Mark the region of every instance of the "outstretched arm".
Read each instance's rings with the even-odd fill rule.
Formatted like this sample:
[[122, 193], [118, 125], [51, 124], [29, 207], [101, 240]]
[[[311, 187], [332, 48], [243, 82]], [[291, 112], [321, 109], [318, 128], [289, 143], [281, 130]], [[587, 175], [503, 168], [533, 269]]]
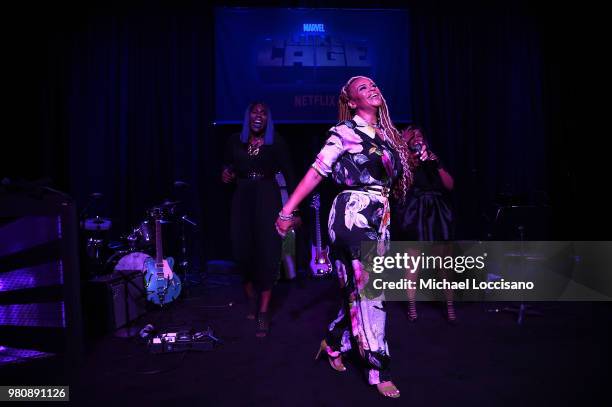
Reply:
[[282, 237], [294, 226], [294, 220], [292, 214], [304, 198], [310, 194], [321, 181], [325, 177], [332, 173], [332, 166], [343, 153], [346, 150], [342, 140], [344, 133], [350, 135], [347, 129], [341, 126], [335, 126], [330, 129], [328, 139], [316, 158], [310, 169], [306, 173], [295, 189], [282, 209], [276, 222], [276, 229]]
[[[324, 177], [318, 173], [315, 169], [310, 168], [300, 182], [282, 209], [281, 214], [285, 216], [290, 217], [294, 211], [303, 200], [307, 196], [314, 190]], [[276, 222], [276, 227], [280, 234], [284, 236], [289, 231], [293, 225], [292, 220], [281, 220], [279, 216]]]

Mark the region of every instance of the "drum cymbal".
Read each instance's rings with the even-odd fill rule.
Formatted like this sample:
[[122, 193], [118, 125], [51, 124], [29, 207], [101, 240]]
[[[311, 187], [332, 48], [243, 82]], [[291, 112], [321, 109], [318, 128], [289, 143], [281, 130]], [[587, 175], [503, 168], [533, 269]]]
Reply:
[[82, 223], [83, 229], [88, 230], [109, 230], [112, 224], [111, 220], [106, 218], [94, 217], [96, 218], [91, 218], [85, 219]]
[[164, 207], [175, 206], [182, 202], [180, 201], [172, 201], [166, 200], [158, 207]]
[[125, 243], [118, 241], [110, 241], [107, 245], [108, 248], [112, 250], [117, 250], [122, 248], [126, 246]]

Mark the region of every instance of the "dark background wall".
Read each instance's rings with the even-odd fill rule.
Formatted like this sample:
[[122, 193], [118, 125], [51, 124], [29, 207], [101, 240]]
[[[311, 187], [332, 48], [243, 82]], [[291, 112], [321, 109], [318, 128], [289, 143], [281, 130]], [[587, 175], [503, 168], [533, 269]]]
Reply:
[[[234, 126], [213, 126], [214, 78], [213, 6], [189, 2], [152, 2], [95, 2], [91, 5], [47, 5], [32, 11], [23, 6], [11, 14], [4, 53], [10, 73], [5, 77], [7, 101], [4, 157], [0, 176], [28, 180], [47, 178], [52, 185], [74, 196], [82, 208], [91, 192], [103, 192], [100, 211], [113, 219], [116, 237], [143, 219], [144, 209], [169, 197], [186, 201], [185, 208], [201, 225], [198, 243], [203, 259], [228, 257], [228, 204], [232, 189], [219, 183], [222, 149], [226, 136], [238, 129]], [[555, 10], [525, 2], [350, 2], [286, 1], [286, 7], [407, 7], [410, 11], [412, 61], [410, 97], [415, 121], [425, 126], [436, 152], [441, 156], [456, 179], [455, 203], [459, 238], [486, 238], [497, 203], [551, 204], [554, 223], [552, 239], [605, 239], [608, 230], [588, 228], [606, 211], [606, 201], [585, 199], [594, 191], [587, 183], [599, 174], [587, 164], [602, 162], [592, 144], [595, 124], [599, 115], [587, 90], [599, 89], [601, 68], [596, 55], [602, 54], [597, 43], [599, 26], [590, 19], [597, 11], [556, 5]], [[303, 173], [322, 144], [328, 125], [279, 125], [290, 146], [297, 174]], [[172, 189], [173, 181], [182, 180], [192, 185], [186, 192]], [[332, 185], [322, 187], [323, 205], [334, 195]], [[217, 5], [240, 5], [240, 2], [217, 2]]]

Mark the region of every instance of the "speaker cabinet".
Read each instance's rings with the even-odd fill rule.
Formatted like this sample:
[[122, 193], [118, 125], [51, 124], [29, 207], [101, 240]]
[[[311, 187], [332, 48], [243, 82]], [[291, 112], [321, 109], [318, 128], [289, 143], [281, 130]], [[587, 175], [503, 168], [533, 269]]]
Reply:
[[113, 331], [128, 324], [146, 313], [146, 295], [142, 271], [138, 270], [124, 270], [105, 275], [96, 277], [88, 281], [85, 288], [86, 298], [86, 329], [90, 337], [97, 337]]

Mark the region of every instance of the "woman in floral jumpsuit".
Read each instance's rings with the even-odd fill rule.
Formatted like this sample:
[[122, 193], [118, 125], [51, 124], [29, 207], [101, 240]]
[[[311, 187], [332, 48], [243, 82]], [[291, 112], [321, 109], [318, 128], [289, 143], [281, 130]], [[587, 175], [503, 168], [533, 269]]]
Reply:
[[330, 129], [327, 140], [315, 161], [281, 211], [276, 223], [278, 232], [283, 235], [292, 228], [293, 212], [299, 204], [318, 184], [323, 178], [331, 176], [336, 183], [345, 188], [333, 201], [328, 223], [330, 239], [336, 268], [344, 294], [344, 304], [337, 317], [330, 325], [326, 337], [322, 342], [319, 353], [326, 352], [332, 368], [339, 371], [346, 370], [341, 356], [351, 348], [351, 336], [355, 340], [361, 356], [366, 364], [369, 384], [375, 385], [381, 394], [388, 397], [399, 397], [399, 390], [391, 381], [389, 369], [390, 358], [385, 335], [385, 324], [386, 314], [381, 297], [371, 298], [361, 295], [360, 291], [367, 282], [367, 275], [361, 262], [361, 242], [366, 241], [386, 242], [390, 239], [388, 226], [390, 221], [389, 196], [391, 191], [401, 198], [411, 183], [411, 173], [407, 162], [408, 153], [399, 133], [390, 120], [386, 103], [379, 89], [371, 79], [359, 76], [350, 79], [341, 91], [339, 101], [339, 113], [340, 123]]

